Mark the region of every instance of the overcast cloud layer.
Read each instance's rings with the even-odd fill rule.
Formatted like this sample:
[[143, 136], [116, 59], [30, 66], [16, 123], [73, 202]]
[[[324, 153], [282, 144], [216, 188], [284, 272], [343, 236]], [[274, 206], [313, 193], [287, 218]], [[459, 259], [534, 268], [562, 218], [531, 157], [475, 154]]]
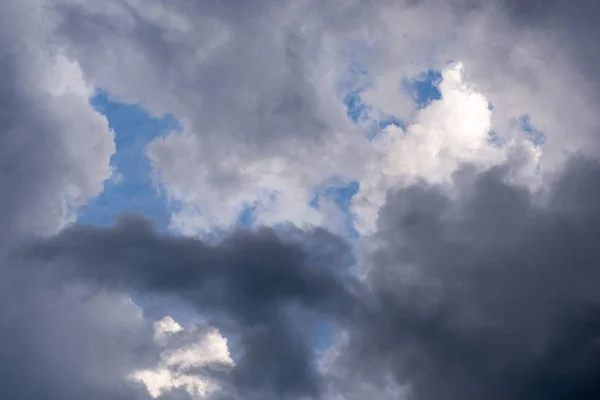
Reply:
[[[599, 124], [600, 6], [593, 0], [518, 1], [514, 0], [316, 1], [3, 0], [0, 4], [0, 269], [0, 398], [19, 400], [345, 399], [440, 399], [545, 400], [600, 398], [600, 268], [600, 162], [597, 136]], [[89, 103], [99, 89], [116, 101], [137, 104], [153, 116], [173, 115], [180, 127], [151, 142], [146, 150], [158, 188], [166, 194], [172, 213], [169, 233], [158, 233], [144, 216], [125, 216], [109, 229], [75, 223], [79, 211], [118, 175], [110, 161], [116, 150], [109, 121]], [[422, 105], [408, 87], [429, 72], [439, 71], [438, 96]], [[358, 190], [345, 205], [322, 194], [353, 182]], [[162, 316], [144, 308], [144, 298], [153, 298], [165, 305]], [[252, 213], [252, 228], [242, 230], [237, 225], [246, 211]], [[347, 114], [349, 100], [359, 104], [358, 117]]]

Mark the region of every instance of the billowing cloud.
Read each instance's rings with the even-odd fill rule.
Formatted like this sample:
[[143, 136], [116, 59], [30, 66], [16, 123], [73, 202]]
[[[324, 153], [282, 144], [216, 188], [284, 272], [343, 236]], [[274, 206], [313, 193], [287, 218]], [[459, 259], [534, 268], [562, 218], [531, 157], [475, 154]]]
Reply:
[[[358, 282], [341, 269], [345, 246], [328, 246], [328, 264], [306, 264], [297, 252], [268, 232], [233, 237], [223, 244], [207, 246], [195, 239], [160, 237], [131, 219], [112, 229], [75, 227], [35, 244], [28, 255], [62, 264], [61, 275], [103, 287], [124, 287], [171, 294], [191, 302], [204, 312], [224, 312], [233, 322], [234, 331], [242, 334], [243, 356], [233, 369], [233, 384], [246, 390], [249, 398], [253, 393], [316, 397], [321, 394], [360, 396], [365, 388], [390, 385], [414, 399], [444, 399], [449, 393], [458, 398], [525, 399], [594, 398], [598, 396], [597, 320], [600, 303], [597, 293], [599, 256], [595, 240], [599, 230], [598, 185], [600, 169], [598, 162], [574, 157], [563, 174], [554, 177], [549, 187], [537, 194], [510, 182], [511, 164], [480, 172], [467, 166], [455, 174], [452, 193], [444, 186], [415, 184], [391, 193], [381, 214], [378, 229], [378, 248], [370, 256], [370, 269], [364, 281]], [[326, 316], [341, 328], [345, 340], [341, 341], [325, 369], [319, 369], [301, 334], [292, 328], [293, 303]]]
[[[508, 0], [235, 1], [167, 2], [156, 0], [6, 0], [0, 6], [0, 264], [0, 399], [126, 400], [173, 399], [444, 399], [598, 399], [598, 314], [598, 131], [598, 6], [594, 0], [531, 2]], [[136, 104], [153, 116], [172, 115], [180, 125], [146, 148], [156, 180], [172, 205], [171, 233], [159, 233], [142, 217], [125, 217], [110, 229], [73, 224], [79, 209], [98, 194], [113, 173], [110, 162], [115, 147], [109, 121], [89, 104], [98, 89], [118, 101]], [[153, 296], [190, 307], [193, 322], [148, 314], [136, 297]], [[440, 72], [439, 99], [418, 105], [407, 87], [417, 76]], [[333, 182], [359, 187], [352, 200], [314, 199]], [[347, 115], [349, 98], [367, 110], [358, 124]], [[234, 229], [245, 212], [263, 229]], [[359, 237], [348, 240], [346, 219], [353, 220]]]
[[359, 321], [339, 353], [338, 366], [348, 377], [367, 376], [369, 382], [382, 384], [390, 377], [414, 399], [441, 399], [449, 397], [464, 399], [535, 399], [594, 398], [599, 395], [598, 313], [600, 304], [596, 289], [599, 283], [597, 238], [600, 215], [598, 205], [599, 162], [574, 158], [560, 177], [556, 177], [544, 193], [534, 195], [525, 187], [510, 184], [510, 167], [495, 167], [481, 174], [467, 167], [454, 175], [455, 191], [451, 194], [441, 186], [415, 185], [390, 193], [379, 220], [379, 249], [372, 254], [366, 282], [374, 296], [371, 317]]
[[304, 321], [303, 329], [308, 329], [307, 320], [296, 308], [322, 315], [351, 313], [354, 300], [354, 279], [350, 276], [347, 246], [336, 237], [322, 231], [307, 233], [300, 231], [285, 234], [286, 240], [269, 229], [259, 232], [240, 232], [219, 244], [211, 245], [194, 238], [166, 236], [155, 233], [148, 221], [127, 217], [112, 229], [104, 229], [87, 226], [75, 226], [65, 229], [59, 235], [37, 242], [30, 250], [30, 256], [47, 262], [54, 260], [59, 266], [57, 273], [60, 278], [115, 289], [135, 290], [173, 296], [191, 304], [206, 318], [220, 320], [224, 329], [232, 329], [233, 334], [239, 336], [242, 355], [230, 374], [236, 391], [243, 390], [250, 395], [266, 396], [317, 395], [321, 382], [314, 370], [315, 352], [297, 331], [299, 322]]
[[[566, 151], [588, 151], [592, 147], [596, 123], [597, 93], [587, 83], [592, 76], [580, 57], [566, 57], [583, 41], [588, 44], [593, 28], [585, 17], [586, 36], [564, 31], [571, 19], [586, 14], [587, 2], [581, 6], [555, 0], [549, 7], [519, 6], [510, 1], [474, 2], [451, 1], [385, 2], [255, 2], [245, 5], [212, 1], [182, 5], [133, 0], [100, 2], [56, 1], [52, 21], [61, 46], [78, 62], [92, 82], [124, 101], [139, 103], [153, 114], [171, 113], [181, 121], [181, 129], [153, 142], [147, 150], [158, 179], [175, 208], [171, 227], [186, 234], [203, 234], [233, 225], [244, 212], [251, 212], [256, 223], [272, 225], [284, 222], [340, 229], [330, 212], [309, 206], [315, 190], [334, 178], [360, 182], [367, 188], [387, 179], [385, 171], [395, 167], [395, 145], [381, 153], [345, 115], [344, 96], [355, 89], [352, 65], [362, 66], [368, 75], [361, 84], [363, 101], [377, 113], [394, 116], [413, 126], [407, 141], [420, 143], [420, 151], [434, 155], [444, 147], [452, 146], [437, 174], [446, 174], [470, 152], [473, 158], [488, 159], [484, 154], [474, 155], [489, 131], [508, 142], [519, 140], [518, 120], [526, 115], [547, 138], [539, 163], [546, 169], [560, 168]], [[444, 105], [421, 113], [401, 85], [426, 70], [445, 70], [449, 61], [463, 63], [462, 89], [446, 87]], [[483, 108], [477, 118], [457, 102], [450, 91], [477, 93], [493, 105], [493, 112]], [[359, 224], [366, 230], [373, 226], [380, 201], [373, 199], [375, 205], [362, 207]], [[479, 120], [478, 137], [456, 134], [464, 140], [458, 144], [447, 130], [466, 128], [470, 119]], [[424, 138], [432, 135], [422, 130], [437, 129], [441, 142], [429, 148]], [[445, 125], [435, 129], [439, 112], [444, 112]], [[377, 158], [391, 159], [392, 165], [378, 166]], [[407, 173], [432, 174], [430, 168], [413, 171]]]
[[[444, 183], [449, 181], [452, 175], [461, 164], [468, 163], [481, 168], [503, 163], [517, 152], [522, 152], [525, 163], [534, 168], [538, 163], [539, 151], [530, 143], [525, 141], [523, 135], [513, 137], [500, 144], [494, 141], [492, 126], [492, 110], [486, 97], [476, 91], [472, 84], [465, 80], [462, 63], [449, 64], [444, 70], [439, 87], [441, 99], [434, 101], [425, 108], [419, 111], [411, 124], [405, 130], [395, 125], [390, 125], [383, 130], [371, 141], [379, 156], [372, 159], [362, 180], [359, 193], [352, 199], [353, 209], [357, 216], [357, 228], [364, 233], [373, 232], [380, 207], [385, 203], [387, 192], [392, 188], [396, 188], [422, 180], [432, 183]], [[532, 179], [526, 168], [520, 172], [523, 180]]]
[[314, 2], [259, 2], [245, 5], [213, 1], [183, 5], [156, 3], [151, 6], [142, 1], [110, 2], [96, 6], [78, 2], [65, 2], [57, 10], [59, 36], [70, 54], [79, 60], [94, 82], [122, 100], [136, 102], [156, 114], [172, 113], [181, 120], [182, 130], [152, 143], [148, 151], [158, 178], [181, 211], [173, 217], [173, 226], [184, 233], [198, 233], [231, 226], [245, 208], [255, 208], [260, 223], [288, 222], [324, 225], [325, 217], [308, 206], [314, 188], [344, 170], [344, 177], [359, 169], [361, 134], [347, 119], [340, 95], [335, 88], [336, 71], [347, 62], [335, 44], [338, 38], [329, 34], [331, 28], [344, 35], [346, 23], [357, 16], [357, 5], [343, 3], [318, 6], [321, 13], [316, 19]]
[[218, 383], [209, 376], [203, 376], [199, 372], [202, 368], [219, 367], [227, 369], [234, 366], [226, 340], [217, 330], [202, 326], [185, 329], [168, 316], [154, 323], [154, 339], [158, 345], [164, 348], [160, 354], [158, 364], [152, 368], [136, 370], [130, 376], [131, 380], [143, 382], [152, 398], [157, 398], [165, 392], [169, 392], [176, 388], [184, 388], [191, 397], [207, 397], [216, 391], [220, 389]]

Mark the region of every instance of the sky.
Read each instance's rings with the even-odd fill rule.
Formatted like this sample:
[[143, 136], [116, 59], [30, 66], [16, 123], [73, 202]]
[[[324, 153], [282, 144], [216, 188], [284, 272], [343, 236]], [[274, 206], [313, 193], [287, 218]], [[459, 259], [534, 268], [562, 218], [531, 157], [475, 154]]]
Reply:
[[596, 1], [438, 0], [282, 0], [164, 2], [159, 0], [7, 0], [0, 2], [0, 316], [0, 398], [64, 400], [389, 400], [555, 400], [600, 398], [600, 245], [600, 89], [599, 5]]
[[145, 148], [149, 142], [177, 128], [177, 122], [170, 117], [153, 118], [138, 106], [114, 101], [104, 92], [98, 92], [89, 100], [93, 107], [107, 119], [109, 126], [114, 131], [115, 151], [111, 158], [110, 163], [113, 168], [111, 179], [105, 181], [102, 191], [87, 203], [77, 214], [77, 222], [108, 227], [114, 223], [120, 214], [129, 213], [139, 213], [155, 221], [157, 229], [167, 230], [170, 212], [168, 201], [153, 178], [151, 165], [145, 154]]

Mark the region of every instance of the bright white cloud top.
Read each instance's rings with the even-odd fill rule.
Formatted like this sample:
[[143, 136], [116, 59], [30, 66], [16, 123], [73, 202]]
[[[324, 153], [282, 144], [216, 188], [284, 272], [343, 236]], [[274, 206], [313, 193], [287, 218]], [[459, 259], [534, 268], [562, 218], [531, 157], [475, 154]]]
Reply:
[[[216, 364], [228, 369], [234, 365], [227, 346], [227, 340], [223, 338], [219, 332], [213, 329], [199, 329], [187, 336], [183, 328], [168, 315], [154, 324], [154, 338], [159, 345], [165, 348], [160, 354], [160, 360], [157, 366], [153, 369], [133, 371], [131, 379], [143, 382], [152, 397], [157, 398], [170, 390], [183, 387], [193, 397], [204, 397], [218, 389], [218, 385], [208, 377], [204, 377], [193, 371], [193, 368], [201, 368]], [[175, 341], [184, 337], [183, 342], [176, 343], [175, 347], [169, 348], [169, 341]]]

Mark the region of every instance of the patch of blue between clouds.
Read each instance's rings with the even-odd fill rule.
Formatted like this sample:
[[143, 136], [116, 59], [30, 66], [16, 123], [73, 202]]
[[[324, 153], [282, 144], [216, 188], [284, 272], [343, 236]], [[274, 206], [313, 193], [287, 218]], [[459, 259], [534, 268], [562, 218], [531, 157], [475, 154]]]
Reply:
[[377, 112], [377, 117], [374, 116], [374, 111], [372, 107], [364, 102], [361, 95], [365, 90], [373, 86], [375, 80], [369, 74], [368, 70], [357, 62], [350, 66], [346, 79], [341, 82], [343, 97], [343, 102], [346, 108], [348, 118], [362, 128], [369, 139], [375, 138], [376, 134], [386, 127], [391, 125], [395, 125], [404, 129], [405, 127], [402, 121], [392, 115], [387, 115]]
[[541, 146], [546, 143], [546, 138], [545, 134], [534, 126], [531, 122], [530, 116], [527, 114], [523, 114], [518, 119], [518, 123], [522, 130], [525, 134], [529, 140], [537, 146]]
[[[366, 84], [362, 85], [356, 85], [344, 96], [344, 103], [346, 107], [348, 118], [363, 127], [367, 136], [372, 139], [379, 132], [388, 126], [394, 125], [406, 130], [406, 123], [393, 115], [387, 115], [379, 113], [377, 118], [372, 117], [375, 113], [372, 107], [364, 102], [361, 95], [372, 84]], [[411, 79], [406, 79], [399, 84], [398, 91], [403, 91], [409, 94], [413, 98], [419, 109], [423, 109], [436, 100], [440, 100], [442, 96], [439, 87], [442, 77], [441, 72], [436, 70], [428, 70]], [[369, 82], [365, 77], [369, 73], [363, 68], [355, 67], [350, 70], [351, 76], [356, 76], [353, 80], [358, 81], [363, 80]]]
[[116, 171], [116, 179], [112, 179], [106, 182], [102, 193], [86, 205], [81, 211], [77, 218], [78, 222], [102, 226], [108, 226], [114, 223], [118, 215], [125, 213], [138, 213], [154, 221], [157, 230], [164, 231], [168, 228], [171, 213], [164, 195], [159, 190], [153, 182], [150, 162], [146, 155], [146, 147], [152, 140], [178, 128], [177, 121], [172, 117], [154, 118], [150, 116], [138, 105], [120, 103], [110, 98], [109, 94], [99, 90], [90, 102], [94, 108], [105, 116], [115, 133], [116, 152], [111, 159], [111, 165]]
[[[547, 136], [532, 123], [529, 114], [523, 114], [516, 118], [515, 118], [513, 123], [518, 126], [528, 140], [532, 142], [536, 146], [543, 146], [546, 142]], [[488, 133], [488, 143], [494, 146], [501, 147], [505, 144], [505, 140], [493, 130]], [[490, 103], [489, 109], [493, 112], [494, 108]]]
[[[488, 139], [487, 137], [488, 144], [489, 144], [493, 147], [498, 147], [496, 148], [502, 147], [503, 143], [503, 141], [496, 131], [492, 130], [491, 129], [488, 133]], [[492, 112], [496, 109], [495, 108], [493, 104], [488, 102], [488, 109], [491, 113]]]
[[249, 228], [253, 226], [255, 222], [255, 206], [248, 206], [239, 214], [237, 222], [237, 226], [245, 228]]
[[[373, 108], [362, 100], [361, 94], [372, 85], [372, 79], [368, 78], [368, 70], [359, 65], [351, 65], [349, 77], [346, 83], [350, 89], [344, 97], [344, 104], [346, 108], [348, 118], [365, 130], [365, 134], [371, 139], [388, 126], [394, 125], [406, 130], [406, 123], [393, 115], [383, 115], [374, 112]], [[432, 69], [424, 72], [412, 79], [407, 79], [398, 84], [398, 92], [403, 91], [411, 95], [419, 109], [423, 109], [433, 102], [442, 98], [439, 86], [442, 79], [442, 72]], [[347, 216], [347, 225], [350, 237], [358, 237], [358, 233], [354, 227], [354, 218], [351, 213], [349, 207], [352, 198], [359, 190], [359, 182], [350, 182], [345, 184], [329, 186], [315, 192], [314, 197], [310, 205], [318, 209], [320, 198], [327, 198], [333, 201]], [[373, 118], [374, 113], [378, 115], [377, 119]]]
[[[242, 228], [252, 228], [256, 221], [256, 214], [257, 204], [248, 204], [242, 211], [238, 216], [238, 218], [236, 222], [236, 226]], [[270, 194], [270, 200], [273, 204], [277, 201], [278, 193], [274, 192]]]
[[[153, 221], [157, 230], [161, 232], [167, 232], [172, 210], [169, 206], [166, 199], [153, 182], [150, 162], [146, 155], [146, 147], [153, 140], [179, 127], [174, 117], [153, 118], [140, 106], [132, 104], [125, 104], [112, 99], [109, 94], [99, 90], [90, 102], [95, 109], [106, 117], [115, 134], [116, 151], [111, 160], [111, 165], [115, 170], [118, 178], [107, 181], [101, 194], [87, 204], [77, 217], [77, 222], [103, 226], [111, 226], [120, 214], [127, 213], [141, 214]], [[195, 315], [193, 311], [176, 300], [144, 293], [132, 293], [132, 299], [149, 318], [157, 320], [168, 314], [183, 323], [187, 323]]]
[[439, 89], [439, 85], [442, 80], [442, 75], [440, 71], [434, 70], [428, 70], [415, 78], [403, 81], [403, 88], [410, 94], [411, 94], [419, 109], [423, 109], [433, 102], [442, 98], [442, 95]]
[[362, 126], [365, 131], [365, 133], [369, 139], [375, 138], [376, 134], [388, 126], [393, 125], [397, 126], [404, 130], [406, 127], [403, 121], [392, 115], [382, 115], [375, 119], [372, 115], [373, 113], [373, 108], [362, 100], [361, 96], [362, 90], [354, 90], [347, 94], [344, 99], [344, 103], [347, 109], [347, 116], [354, 122]]

